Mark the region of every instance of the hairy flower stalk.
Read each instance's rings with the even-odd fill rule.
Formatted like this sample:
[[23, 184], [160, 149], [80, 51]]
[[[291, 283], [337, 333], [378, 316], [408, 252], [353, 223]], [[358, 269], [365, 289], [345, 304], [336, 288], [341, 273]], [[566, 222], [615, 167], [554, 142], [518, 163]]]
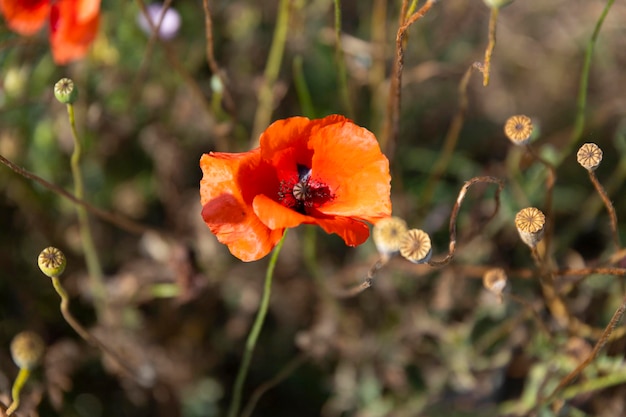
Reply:
[[[87, 211], [83, 206], [76, 205], [76, 209], [78, 218], [81, 238], [83, 245], [87, 267], [91, 281], [94, 303], [97, 313], [101, 315], [105, 306], [105, 288], [103, 275], [101, 265], [93, 239], [89, 222]], [[79, 200], [84, 200], [84, 188], [82, 172], [80, 164], [81, 154], [81, 144], [78, 133], [76, 128], [74, 108], [73, 104], [77, 97], [77, 90], [72, 80], [67, 78], [63, 78], [55, 84], [54, 91], [55, 95], [60, 102], [66, 104], [74, 143], [74, 149], [71, 158], [71, 169], [74, 182], [74, 194]]]

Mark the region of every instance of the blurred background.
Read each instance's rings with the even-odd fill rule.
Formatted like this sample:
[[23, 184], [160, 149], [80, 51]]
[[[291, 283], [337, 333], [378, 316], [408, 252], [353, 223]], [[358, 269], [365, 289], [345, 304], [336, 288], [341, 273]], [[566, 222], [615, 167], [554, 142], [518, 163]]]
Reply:
[[[200, 217], [198, 160], [206, 151], [246, 152], [270, 121], [296, 115], [319, 117], [340, 112], [383, 138], [401, 1], [342, 0], [340, 55], [337, 51], [334, 2], [289, 0], [286, 42], [275, 82], [268, 85], [266, 67], [279, 12], [279, 1], [209, 1], [212, 43], [223, 80], [216, 77], [207, 60], [206, 14], [202, 0], [171, 1], [178, 18], [164, 19], [160, 40], [139, 22], [145, 2], [113, 0], [102, 3], [100, 30], [88, 56], [66, 67], [53, 64], [46, 29], [29, 38], [18, 37], [0, 19], [0, 156], [71, 192], [74, 188], [69, 162], [74, 145], [65, 107], [54, 99], [53, 86], [61, 77], [71, 77], [80, 91], [75, 115], [82, 142], [86, 201], [143, 225], [132, 232], [90, 214], [95, 242], [105, 272], [107, 309], [95, 310], [73, 203], [2, 165], [0, 172], [0, 398], [7, 405], [17, 370], [8, 351], [12, 336], [27, 328], [40, 334], [48, 347], [43, 362], [26, 386], [18, 416], [225, 416], [247, 335], [259, 304], [268, 259], [243, 264], [215, 239]], [[605, 152], [596, 174], [612, 200], [619, 220], [626, 217], [626, 99], [626, 3], [613, 3], [599, 33], [591, 61], [582, 138], [573, 141], [584, 55], [606, 1], [517, 0], [499, 12], [489, 86], [475, 70], [467, 83], [465, 119], [447, 164], [441, 161], [445, 138], [460, 108], [460, 80], [473, 63], [484, 60], [491, 11], [482, 1], [441, 1], [410, 28], [406, 39], [399, 135], [382, 146], [391, 162], [394, 214], [432, 235], [435, 260], [448, 254], [450, 213], [462, 184], [474, 176], [490, 175], [505, 181], [499, 212], [491, 222], [485, 222], [494, 209], [494, 186], [471, 187], [457, 220], [457, 253], [452, 263], [439, 269], [394, 258], [377, 273], [373, 287], [352, 297], [340, 297], [344, 290], [360, 283], [379, 256], [371, 240], [357, 248], [347, 248], [339, 237], [305, 225], [290, 232], [278, 261], [269, 315], [254, 355], [242, 405], [262, 394], [251, 415], [275, 417], [482, 416], [525, 415], [587, 356], [624, 297], [623, 275], [558, 276], [557, 285], [573, 315], [596, 331], [589, 334], [560, 328], [547, 308], [530, 251], [519, 239], [513, 220], [520, 208], [545, 205], [547, 169], [505, 138], [503, 124], [513, 114], [528, 114], [534, 125], [532, 149], [556, 167], [552, 215], [552, 269], [624, 265], [612, 242], [609, 215], [575, 154], [582, 142], [596, 142]], [[561, 415], [617, 416], [626, 413], [625, 339], [619, 331], [576, 383], [597, 381], [615, 375], [613, 383], [583, 389], [570, 398]], [[77, 335], [61, 317], [57, 293], [35, 263], [42, 248], [52, 245], [62, 249], [69, 261], [62, 281], [71, 297], [71, 309], [80, 322], [146, 377], [140, 385]], [[482, 275], [493, 266], [507, 271], [509, 295], [502, 302], [483, 288]], [[342, 62], [345, 67], [348, 102], [342, 94]], [[270, 101], [258, 100], [269, 87]], [[623, 220], [618, 231], [626, 236]]]

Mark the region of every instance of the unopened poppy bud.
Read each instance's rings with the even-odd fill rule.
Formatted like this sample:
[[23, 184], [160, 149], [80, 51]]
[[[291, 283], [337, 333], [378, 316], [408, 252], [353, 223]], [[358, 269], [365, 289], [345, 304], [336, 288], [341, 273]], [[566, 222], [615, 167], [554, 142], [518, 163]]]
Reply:
[[577, 160], [580, 165], [589, 171], [594, 171], [600, 164], [602, 160], [603, 155], [603, 151], [594, 143], [585, 143], [580, 148], [577, 153]]
[[38, 265], [42, 272], [47, 276], [51, 278], [60, 276], [64, 272], [66, 265], [66, 258], [64, 254], [58, 249], [54, 247], [47, 247], [39, 254], [38, 259]]
[[527, 144], [530, 140], [533, 130], [533, 125], [531, 120], [528, 116], [522, 115], [516, 115], [509, 118], [506, 122], [504, 128], [504, 132], [508, 139], [515, 145], [519, 146]]
[[515, 218], [515, 225], [523, 242], [531, 248], [534, 248], [543, 238], [546, 219], [544, 214], [538, 209], [534, 207], [530, 207], [522, 209], [518, 212]]
[[492, 268], [485, 272], [483, 276], [483, 285], [488, 291], [497, 296], [501, 298], [503, 290], [505, 289], [507, 282], [507, 276], [505, 271], [501, 268]]
[[422, 230], [418, 229], [411, 229], [405, 233], [400, 242], [400, 254], [406, 259], [414, 263], [419, 264], [428, 262], [430, 260], [432, 253], [432, 246], [430, 238], [428, 234]]
[[63, 104], [73, 104], [78, 97], [78, 90], [74, 84], [73, 80], [67, 78], [63, 78], [57, 82], [54, 87], [54, 94], [58, 101]]
[[512, 0], [483, 0], [484, 3], [489, 7], [498, 9], [508, 5], [514, 1]]
[[391, 216], [379, 220], [374, 226], [372, 236], [377, 249], [382, 256], [389, 256], [398, 252], [400, 247], [401, 240], [408, 229], [405, 220], [395, 216]]
[[45, 345], [40, 336], [33, 332], [29, 331], [23, 331], [15, 336], [12, 341], [10, 347], [12, 358], [16, 365], [21, 369], [32, 370], [40, 361], [45, 349]]

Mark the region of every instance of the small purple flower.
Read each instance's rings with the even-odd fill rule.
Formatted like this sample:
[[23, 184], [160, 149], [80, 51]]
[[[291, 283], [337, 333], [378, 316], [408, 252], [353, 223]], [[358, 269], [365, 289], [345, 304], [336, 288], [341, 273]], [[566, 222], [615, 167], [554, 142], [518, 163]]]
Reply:
[[[159, 31], [158, 36], [162, 39], [169, 40], [176, 36], [181, 24], [181, 18], [179, 13], [171, 7], [164, 11], [163, 5], [159, 3], [155, 3], [147, 6], [148, 16], [155, 27], [157, 26], [164, 12], [165, 12]], [[146, 16], [141, 11], [137, 18], [137, 22], [140, 27], [146, 34], [151, 35], [152, 33], [151, 27]]]

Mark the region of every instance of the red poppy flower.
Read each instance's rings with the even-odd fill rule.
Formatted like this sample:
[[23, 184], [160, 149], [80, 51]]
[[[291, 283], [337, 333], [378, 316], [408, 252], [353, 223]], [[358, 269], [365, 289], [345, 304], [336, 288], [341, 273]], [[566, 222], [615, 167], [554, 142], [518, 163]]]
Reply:
[[100, 0], [0, 0], [0, 11], [4, 16], [10, 29], [24, 36], [33, 35], [43, 27], [47, 18], [49, 18], [50, 30], [50, 41], [54, 61], [58, 64], [64, 64], [83, 57], [95, 38], [99, 23]]
[[335, 115], [316, 120], [298, 117], [275, 121], [260, 137], [260, 147], [248, 152], [235, 154], [214, 152], [203, 155], [200, 162], [203, 174], [200, 186], [203, 219], [221, 243], [226, 244], [233, 255], [244, 261], [257, 260], [268, 254], [280, 239], [285, 229], [304, 223], [320, 225], [327, 233], [336, 233], [351, 247], [365, 242], [369, 235], [368, 223], [391, 215], [389, 162], [381, 152], [375, 135], [342, 116]]

